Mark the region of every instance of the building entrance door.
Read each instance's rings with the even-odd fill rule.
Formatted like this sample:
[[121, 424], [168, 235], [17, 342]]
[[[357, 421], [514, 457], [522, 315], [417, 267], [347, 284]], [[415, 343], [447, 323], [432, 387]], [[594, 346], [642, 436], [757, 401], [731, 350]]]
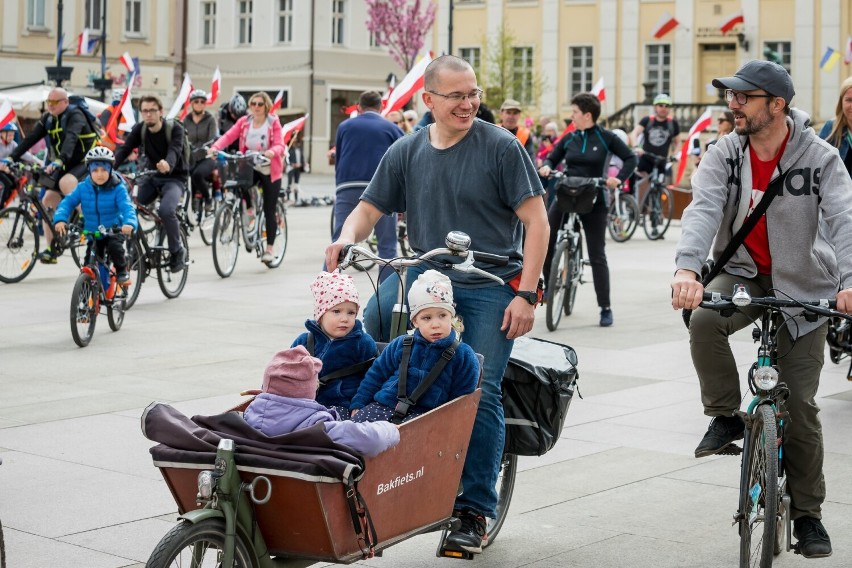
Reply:
[[722, 97], [712, 85], [712, 80], [721, 77], [731, 76], [737, 71], [736, 43], [709, 43], [700, 45], [700, 58], [698, 84], [698, 92], [695, 100], [704, 103], [718, 103]]

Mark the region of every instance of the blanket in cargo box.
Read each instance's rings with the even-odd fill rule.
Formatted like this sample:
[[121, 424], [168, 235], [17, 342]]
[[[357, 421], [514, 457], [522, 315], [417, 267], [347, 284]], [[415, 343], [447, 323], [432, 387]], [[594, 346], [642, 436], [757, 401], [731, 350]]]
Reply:
[[276, 437], [268, 437], [247, 424], [240, 413], [234, 411], [211, 416], [195, 416], [190, 419], [167, 403], [153, 402], [142, 412], [141, 423], [143, 435], [150, 440], [160, 444], [150, 449], [154, 461], [181, 464], [214, 464], [218, 442], [223, 438], [235, 440], [235, 462], [242, 468], [277, 470], [281, 475], [325, 482], [338, 481], [347, 484], [363, 476], [365, 459], [349, 447], [334, 443], [326, 433], [322, 424]]

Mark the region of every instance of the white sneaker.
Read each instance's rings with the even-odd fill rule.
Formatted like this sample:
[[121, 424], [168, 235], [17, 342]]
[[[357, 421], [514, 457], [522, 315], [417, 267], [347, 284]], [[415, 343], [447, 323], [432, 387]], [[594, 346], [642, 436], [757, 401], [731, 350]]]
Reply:
[[273, 254], [267, 251], [262, 255], [261, 260], [263, 263], [267, 263], [267, 264], [273, 261], [275, 259], [274, 258]]

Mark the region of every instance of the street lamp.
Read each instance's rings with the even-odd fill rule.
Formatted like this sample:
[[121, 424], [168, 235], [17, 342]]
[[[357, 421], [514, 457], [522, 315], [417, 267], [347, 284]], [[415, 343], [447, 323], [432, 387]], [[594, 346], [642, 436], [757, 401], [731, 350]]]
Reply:
[[64, 50], [62, 44], [63, 40], [62, 23], [63, 8], [64, 8], [62, 0], [58, 0], [57, 4], [58, 24], [57, 34], [59, 44], [57, 48], [56, 62], [56, 66], [47, 66], [45, 67], [49, 81], [54, 82], [57, 87], [61, 87], [63, 82], [70, 80], [73, 67], [63, 67], [62, 62], [62, 54]]
[[107, 31], [107, 18], [106, 13], [107, 7], [107, 3], [105, 0], [102, 5], [101, 44], [101, 78], [93, 80], [93, 85], [95, 89], [100, 91], [100, 98], [101, 102], [106, 102], [106, 91], [112, 89], [113, 81], [105, 77], [106, 57], [105, 53], [106, 49]]

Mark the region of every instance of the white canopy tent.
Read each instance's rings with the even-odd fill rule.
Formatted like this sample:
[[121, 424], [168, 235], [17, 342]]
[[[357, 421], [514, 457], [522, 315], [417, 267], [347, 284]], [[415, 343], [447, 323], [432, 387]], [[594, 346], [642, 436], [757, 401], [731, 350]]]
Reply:
[[[39, 85], [23, 88], [0, 91], [0, 100], [6, 99], [11, 103], [14, 110], [17, 115], [23, 118], [37, 118], [41, 116], [43, 105], [47, 99], [52, 87], [45, 85]], [[96, 115], [100, 114], [108, 105], [97, 100], [85, 97], [90, 110]]]

